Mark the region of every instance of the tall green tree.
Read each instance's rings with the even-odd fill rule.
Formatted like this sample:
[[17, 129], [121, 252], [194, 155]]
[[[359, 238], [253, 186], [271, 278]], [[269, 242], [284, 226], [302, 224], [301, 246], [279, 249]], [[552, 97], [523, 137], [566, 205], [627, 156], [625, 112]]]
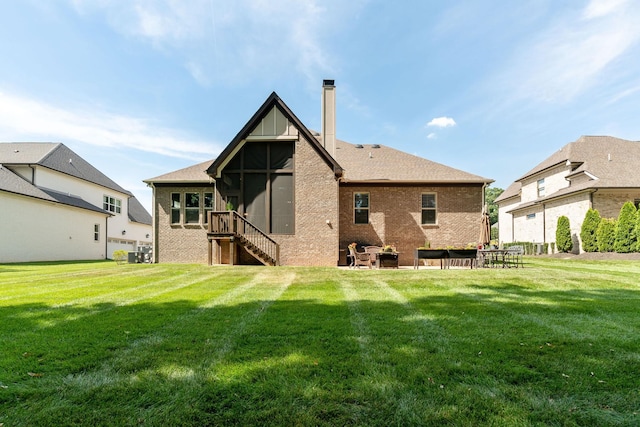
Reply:
[[557, 221], [556, 236], [556, 247], [558, 251], [563, 252], [570, 252], [573, 248], [573, 242], [571, 236], [570, 222], [568, 217], [564, 216], [560, 216]]
[[635, 231], [637, 210], [635, 206], [632, 202], [628, 201], [622, 207], [619, 214], [616, 227], [615, 234], [614, 251], [620, 253], [627, 253], [635, 251], [636, 247], [636, 240]]
[[580, 235], [582, 243], [582, 249], [586, 252], [598, 252], [597, 239], [597, 229], [602, 217], [597, 210], [590, 208], [587, 212], [583, 221]]
[[498, 206], [495, 202], [495, 199], [501, 195], [504, 191], [504, 189], [498, 188], [487, 187], [485, 190], [485, 201], [488, 207], [488, 211], [491, 225], [495, 224], [498, 220]]
[[[498, 222], [498, 206], [495, 202], [495, 199], [501, 195], [505, 189], [488, 187], [485, 190], [485, 201], [487, 205], [490, 221], [490, 223], [492, 226]], [[497, 226], [496, 228], [492, 227], [491, 230], [491, 240], [499, 240], [498, 230]]]
[[638, 209], [636, 213], [636, 222], [634, 232], [636, 239], [636, 245], [635, 250], [636, 252], [640, 252], [640, 209]]
[[613, 250], [615, 240], [615, 236], [616, 220], [612, 218], [602, 218], [599, 224], [597, 231], [597, 236], [598, 252], [612, 252]]

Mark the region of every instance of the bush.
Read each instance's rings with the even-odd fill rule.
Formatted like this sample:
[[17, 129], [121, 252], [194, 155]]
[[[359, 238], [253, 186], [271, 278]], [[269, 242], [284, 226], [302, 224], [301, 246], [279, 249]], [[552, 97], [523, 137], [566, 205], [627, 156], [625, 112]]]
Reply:
[[583, 221], [580, 235], [582, 243], [582, 250], [586, 252], [598, 252], [597, 239], [597, 232], [598, 226], [601, 220], [600, 214], [597, 210], [590, 208], [587, 212]]
[[615, 236], [616, 220], [614, 219], [602, 218], [599, 224], [597, 231], [597, 236], [598, 252], [612, 252], [613, 250], [615, 240]]
[[618, 218], [615, 230], [615, 234], [614, 251], [620, 253], [627, 253], [635, 251], [636, 247], [636, 237], [635, 235], [636, 217], [637, 210], [635, 206], [632, 202], [626, 202], [622, 207]]
[[112, 258], [117, 264], [121, 264], [127, 261], [128, 253], [127, 251], [123, 250], [115, 250], [113, 253]]
[[573, 248], [573, 244], [571, 236], [570, 222], [568, 217], [564, 216], [560, 216], [558, 219], [556, 231], [556, 246], [558, 251], [563, 252], [570, 252]]
[[634, 232], [636, 239], [636, 245], [635, 250], [636, 252], [640, 252], [640, 209], [638, 209], [636, 213], [636, 223], [635, 225]]

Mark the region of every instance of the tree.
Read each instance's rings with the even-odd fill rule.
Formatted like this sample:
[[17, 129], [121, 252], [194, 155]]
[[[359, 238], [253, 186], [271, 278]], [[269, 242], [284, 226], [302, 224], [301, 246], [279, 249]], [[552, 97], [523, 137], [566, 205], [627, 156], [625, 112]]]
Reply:
[[636, 247], [636, 240], [635, 231], [637, 210], [635, 206], [632, 202], [628, 201], [623, 205], [619, 214], [615, 231], [614, 251], [620, 253], [627, 253], [635, 251]]
[[[501, 195], [504, 191], [504, 189], [487, 187], [485, 190], [485, 203], [487, 204], [490, 221], [490, 224], [493, 225], [498, 222], [498, 206], [495, 202], [495, 199]], [[491, 227], [491, 240], [499, 240], [498, 232], [497, 228]]]
[[485, 201], [488, 207], [488, 211], [491, 225], [495, 224], [498, 220], [498, 206], [495, 202], [495, 199], [501, 195], [504, 191], [504, 189], [487, 187], [485, 191]]
[[636, 239], [636, 245], [635, 250], [636, 252], [640, 252], [640, 209], [638, 209], [636, 213], [636, 223], [635, 225], [634, 232]]
[[587, 212], [583, 221], [580, 235], [582, 243], [582, 249], [586, 252], [594, 252], [598, 251], [597, 240], [597, 232], [598, 226], [601, 220], [600, 214], [597, 210], [590, 208]]
[[615, 240], [616, 219], [602, 218], [600, 222], [596, 233], [597, 237], [598, 251], [603, 253], [606, 252], [612, 252]]
[[573, 244], [571, 235], [570, 222], [568, 217], [564, 216], [560, 216], [557, 221], [556, 236], [556, 247], [558, 251], [563, 252], [570, 252], [573, 248]]

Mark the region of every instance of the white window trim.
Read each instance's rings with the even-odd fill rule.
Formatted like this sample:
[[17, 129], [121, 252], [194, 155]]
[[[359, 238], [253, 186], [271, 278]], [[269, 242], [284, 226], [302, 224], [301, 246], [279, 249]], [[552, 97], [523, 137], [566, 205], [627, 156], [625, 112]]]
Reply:
[[[438, 194], [435, 192], [423, 192], [422, 194], [421, 192], [420, 203], [420, 221], [422, 226], [437, 226], [438, 224]], [[425, 196], [426, 195], [433, 195], [435, 200], [435, 207], [433, 208], [423, 208], [422, 205], [423, 196]], [[423, 223], [422, 221], [423, 211], [425, 211], [426, 210], [433, 210], [435, 213], [435, 221], [432, 223]]]

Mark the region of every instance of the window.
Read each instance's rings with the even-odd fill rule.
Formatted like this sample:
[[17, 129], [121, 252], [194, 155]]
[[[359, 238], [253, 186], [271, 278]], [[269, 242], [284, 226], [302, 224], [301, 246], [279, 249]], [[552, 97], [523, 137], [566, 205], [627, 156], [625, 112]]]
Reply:
[[528, 219], [535, 219], [536, 215], [535, 213], [530, 213], [532, 214], [527, 214], [526, 217]]
[[545, 196], [545, 180], [543, 179], [541, 179], [537, 181], [537, 187], [538, 197], [542, 197]]
[[180, 222], [180, 207], [181, 209], [180, 194], [178, 193], [172, 193], [171, 196], [171, 224], [179, 224]]
[[98, 224], [94, 224], [94, 241], [99, 241], [100, 233], [100, 225]]
[[200, 206], [200, 193], [185, 193], [185, 213], [184, 211], [185, 218], [184, 222], [187, 224], [199, 224]]
[[119, 214], [121, 213], [121, 200], [113, 197], [108, 196], [104, 195], [106, 196], [103, 196], [103, 209], [112, 212]]
[[423, 193], [421, 197], [421, 225], [433, 225], [437, 224], [437, 201], [435, 193]]
[[354, 224], [369, 224], [369, 193], [354, 193]]
[[206, 193], [205, 191], [204, 196], [204, 223], [207, 224], [209, 215], [207, 214], [213, 210], [213, 193]]

